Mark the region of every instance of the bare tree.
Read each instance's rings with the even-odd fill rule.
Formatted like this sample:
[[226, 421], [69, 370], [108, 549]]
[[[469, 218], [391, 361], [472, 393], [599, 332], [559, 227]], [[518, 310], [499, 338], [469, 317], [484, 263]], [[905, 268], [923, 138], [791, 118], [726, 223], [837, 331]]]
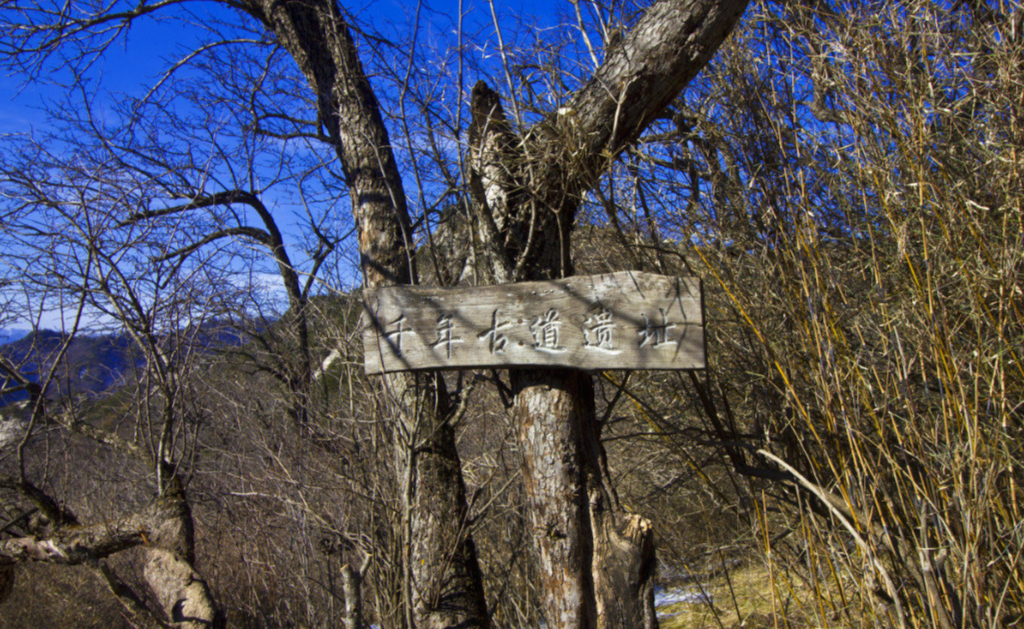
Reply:
[[[1018, 326], [1006, 325], [1020, 310], [1020, 294], [1005, 287], [1019, 283], [1019, 215], [1005, 210], [1019, 204], [1018, 108], [1008, 106], [1008, 95], [1019, 95], [1020, 75], [1007, 69], [1021, 59], [1019, 3], [967, 3], [945, 7], [919, 2], [782, 4], [766, 2], [752, 6], [754, 21], [739, 30], [651, 136], [627, 156], [628, 166], [606, 181], [595, 211], [612, 211], [637, 240], [614, 238], [643, 266], [693, 272], [707, 278], [710, 344], [717, 349], [707, 377], [656, 378], [657, 388], [633, 377], [629, 389], [670, 438], [719, 449], [732, 472], [709, 486], [736, 499], [735, 511], [746, 514], [784, 601], [796, 590], [814, 592], [817, 622], [860, 626], [869, 621], [896, 627], [1000, 626], [1019, 618], [1017, 566], [1019, 462], [1019, 397]], [[658, 217], [654, 231], [643, 217], [647, 208]], [[986, 565], [986, 579], [966, 566]]]
[[[620, 38], [601, 22], [608, 40], [603, 62], [590, 50], [596, 68], [561, 105], [541, 112], [532, 126], [517, 120], [518, 130], [503, 116], [496, 93], [482, 83], [474, 89], [468, 163], [476, 228], [487, 282], [564, 277], [573, 273], [570, 244], [581, 198], [705, 64], [743, 12], [745, 1], [663, 0], [648, 7]], [[653, 536], [647, 520], [621, 509], [604, 467], [591, 377], [583, 372], [550, 370], [539, 372], [513, 371], [510, 376], [524, 459], [528, 505], [547, 623], [552, 627], [653, 626]], [[362, 64], [348, 17], [332, 0], [268, 2], [252, 1], [225, 3], [234, 18], [258, 24], [291, 56], [314, 95], [315, 129], [334, 151], [353, 205], [365, 289], [416, 282], [415, 232], [398, 164], [380, 104]], [[489, 625], [452, 424], [467, 407], [452, 398], [440, 374], [386, 376], [381, 383], [383, 409], [397, 419], [396, 456], [401, 477], [409, 626], [485, 626]], [[175, 1], [134, 6], [86, 8], [11, 4], [5, 8], [4, 43], [7, 62], [34, 75], [55, 65], [81, 72], [136, 20], [152, 15], [174, 14]], [[186, 200], [165, 210], [184, 215], [215, 197], [184, 194]], [[268, 223], [262, 232], [229, 232], [256, 240], [279, 255]], [[209, 47], [231, 40], [224, 32]], [[140, 219], [166, 208], [133, 214]]]
[[[628, 148], [710, 57], [741, 14], [746, 3], [659, 3], [651, 7], [606, 56], [589, 81], [539, 123], [514, 135], [494, 92], [482, 83], [473, 92], [473, 126], [470, 137], [476, 218], [491, 276], [498, 282], [563, 277], [574, 273], [569, 247], [580, 199], [622, 151]], [[594, 390], [589, 374], [570, 371], [514, 371], [510, 374], [520, 432], [529, 508], [542, 583], [546, 590], [548, 622], [558, 626], [657, 626], [653, 605], [654, 534], [645, 518], [624, 512], [608, 479], [594, 405]]]
[[[0, 542], [0, 563], [39, 562], [92, 565], [140, 626], [157, 626], [168, 622], [181, 627], [220, 626], [224, 620], [204, 579], [196, 569], [192, 513], [186, 491], [188, 463], [202, 414], [191, 402], [188, 381], [204, 319], [210, 315], [208, 296], [195, 290], [195, 282], [217, 284], [217, 277], [203, 262], [150, 264], [175, 240], [159, 233], [120, 228], [116, 212], [132, 200], [115, 172], [49, 160], [37, 145], [27, 144], [33, 164], [3, 168], [8, 226], [4, 244], [19, 253], [13, 258], [31, 268], [8, 267], [9, 276], [23, 286], [41, 310], [74, 304], [72, 325], [51, 356], [29, 356], [21, 361], [45, 365], [45, 377], [37, 380], [10, 359], [3, 360], [6, 381], [28, 391], [28, 423], [12, 451], [3, 453], [13, 463], [2, 478], [2, 489], [19, 495], [39, 513], [17, 529], [24, 533]], [[46, 488], [49, 472], [36, 461], [47, 425], [55, 425], [125, 454], [147, 471], [152, 490], [148, 504], [125, 514], [123, 505], [111, 505], [112, 512], [92, 523], [82, 520]], [[81, 393], [54, 391], [59, 374], [69, 377], [64, 357], [75, 337], [90, 327], [83, 322], [95, 317], [123, 329], [134, 345], [137, 358], [131, 386], [133, 437], [82, 420]], [[107, 557], [132, 548], [145, 548], [145, 580], [160, 610], [152, 610], [140, 595], [103, 562]]]

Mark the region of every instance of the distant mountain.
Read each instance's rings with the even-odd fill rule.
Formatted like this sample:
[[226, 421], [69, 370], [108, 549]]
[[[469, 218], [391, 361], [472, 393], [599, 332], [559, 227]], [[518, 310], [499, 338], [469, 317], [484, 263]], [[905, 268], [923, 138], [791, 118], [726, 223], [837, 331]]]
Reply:
[[[90, 395], [103, 392], [115, 385], [127, 369], [138, 360], [132, 354], [131, 341], [125, 335], [76, 336], [58, 366], [57, 391], [49, 391], [50, 395], [69, 393]], [[65, 337], [61, 332], [41, 330], [0, 346], [0, 351], [14, 363], [21, 366], [21, 372], [36, 382], [51, 368]], [[0, 406], [26, 399], [26, 392], [0, 397]], [[3, 385], [9, 384], [0, 379]]]
[[2, 345], [16, 341], [32, 333], [31, 330], [15, 329], [0, 329], [0, 345]]
[[[142, 366], [143, 359], [129, 336], [125, 334], [95, 336], [80, 335], [75, 337], [62, 358], [57, 370], [56, 390], [47, 391], [50, 397], [65, 394], [84, 395], [97, 395], [115, 387], [133, 366]], [[38, 381], [51, 368], [66, 337], [61, 332], [40, 330], [33, 333], [24, 334], [16, 340], [0, 345], [0, 353], [21, 367], [21, 372], [33, 381]], [[185, 335], [198, 351], [208, 351], [216, 347], [238, 345], [244, 343], [244, 336], [236, 329], [217, 322], [204, 324], [199, 330], [189, 330]], [[26, 399], [27, 393], [20, 392], [0, 397], [0, 407]], [[12, 385], [0, 374], [0, 389]]]

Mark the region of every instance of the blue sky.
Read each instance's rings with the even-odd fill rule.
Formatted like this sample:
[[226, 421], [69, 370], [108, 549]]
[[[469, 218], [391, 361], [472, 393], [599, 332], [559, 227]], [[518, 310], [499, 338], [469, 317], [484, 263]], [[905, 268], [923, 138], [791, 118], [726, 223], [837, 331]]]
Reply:
[[[177, 60], [189, 46], [203, 36], [201, 29], [188, 27], [179, 21], [161, 22], [147, 18], [132, 25], [126, 36], [109, 48], [90, 69], [89, 79], [99, 90], [97, 103], [101, 112], [118, 98], [143, 96], [171, 61]], [[63, 77], [56, 73], [38, 82], [27, 82], [26, 77], [15, 74], [0, 77], [0, 134], [39, 134], [53, 128], [45, 110], [45, 102], [61, 97], [65, 91], [59, 84]], [[544, 29], [556, 22], [559, 15], [573, 10], [568, 2], [547, 2], [536, 0], [494, 0], [499, 19], [512, 24], [520, 16], [531, 16], [525, 22], [527, 28]], [[416, 4], [391, 0], [372, 0], [358, 5], [346, 4], [346, 8], [385, 33], [393, 27], [397, 33], [408, 28], [416, 11]], [[447, 35], [453, 41], [459, 3], [455, 0], [432, 2], [421, 15], [421, 43], [432, 36], [443, 38]], [[464, 28], [467, 33], [493, 33], [490, 4], [479, 0], [465, 0], [463, 10], [467, 13]], [[50, 312], [42, 317], [42, 327], [60, 328], [60, 312]], [[228, 10], [215, 3], [196, 4], [196, 14], [211, 10], [216, 14]], [[295, 243], [300, 236], [286, 224], [281, 224], [286, 239]], [[477, 77], [468, 75], [464, 88], [469, 91]], [[265, 276], [265, 285], [272, 285], [277, 277], [271, 273]], [[506, 44], [512, 43], [506, 31]], [[499, 81], [497, 74], [491, 80]]]
[[[94, 68], [94, 76], [100, 79], [106, 91], [141, 95], [166, 66], [165, 59], [176, 59], [182, 47], [188, 44], [189, 32], [179, 24], [167, 25], [147, 18], [132, 25], [125, 40], [110, 48]], [[47, 124], [41, 109], [43, 101], [55, 94], [54, 87], [44, 84], [26, 84], [24, 76], [5, 74], [0, 78], [0, 133], [18, 133]], [[522, 15], [529, 16], [533, 27], [544, 28], [556, 22], [556, 11], [571, 11], [571, 5], [565, 1], [554, 2], [541, 0], [494, 0], [500, 18]], [[375, 23], [386, 24], [393, 20], [412, 20], [417, 4], [395, 0], [373, 0], [344, 4], [349, 10]], [[463, 7], [468, 14], [467, 23], [487, 24], [491, 22], [489, 5], [481, 0], [464, 0]], [[457, 0], [441, 0], [428, 3], [434, 14], [447, 15], [453, 24], [460, 4]], [[436, 28], [448, 29], [449, 24], [441, 23]], [[425, 20], [431, 19], [424, 11]]]

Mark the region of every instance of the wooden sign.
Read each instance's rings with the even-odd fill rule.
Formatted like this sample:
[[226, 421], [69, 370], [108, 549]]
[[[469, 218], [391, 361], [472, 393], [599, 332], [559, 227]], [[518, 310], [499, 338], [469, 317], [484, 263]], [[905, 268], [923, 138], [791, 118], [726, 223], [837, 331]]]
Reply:
[[540, 366], [576, 368], [586, 370], [623, 369], [700, 369], [705, 368], [704, 323], [700, 280], [623, 271], [615, 274], [575, 277], [560, 280], [462, 288], [439, 288], [400, 286], [378, 289], [367, 299], [364, 321], [365, 370], [369, 375], [393, 371]]

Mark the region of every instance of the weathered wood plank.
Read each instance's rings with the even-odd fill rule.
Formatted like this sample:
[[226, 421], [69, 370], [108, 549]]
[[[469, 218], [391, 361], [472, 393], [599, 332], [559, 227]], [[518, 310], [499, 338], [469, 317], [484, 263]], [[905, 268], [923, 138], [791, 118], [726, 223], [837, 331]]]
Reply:
[[704, 320], [700, 280], [692, 278], [676, 278], [636, 272], [624, 272], [605, 275], [574, 277], [561, 280], [464, 288], [392, 287], [380, 289], [368, 296], [363, 319], [364, 365], [367, 374], [406, 370], [528, 366], [570, 367], [587, 370], [622, 369], [701, 369], [705, 367]]

